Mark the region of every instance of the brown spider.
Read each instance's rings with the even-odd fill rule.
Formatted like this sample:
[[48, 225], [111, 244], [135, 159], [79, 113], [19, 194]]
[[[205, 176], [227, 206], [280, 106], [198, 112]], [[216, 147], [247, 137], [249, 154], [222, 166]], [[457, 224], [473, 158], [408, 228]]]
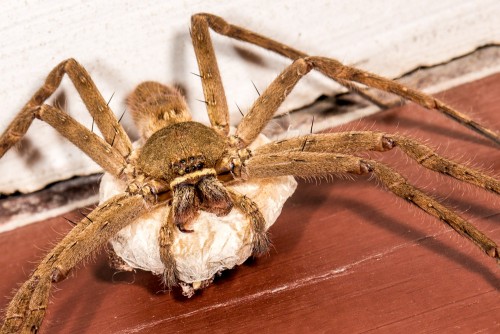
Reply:
[[[485, 253], [498, 261], [500, 257], [498, 245], [454, 212], [408, 183], [402, 176], [389, 167], [374, 160], [358, 157], [351, 154], [362, 151], [386, 151], [396, 147], [425, 167], [493, 192], [500, 195], [500, 181], [477, 171], [439, 156], [428, 147], [404, 136], [370, 131], [356, 131], [308, 135], [268, 143], [253, 149], [249, 148], [294, 86], [305, 74], [314, 69], [345, 86], [371, 98], [360, 84], [396, 94], [430, 109], [435, 109], [500, 144], [500, 136], [436, 99], [392, 81], [364, 71], [344, 65], [333, 59], [311, 56], [239, 27], [227, 23], [221, 18], [208, 14], [197, 14], [192, 17], [191, 35], [198, 62], [211, 127], [192, 121], [185, 100], [177, 90], [154, 82], [141, 83], [127, 100], [141, 134], [142, 147], [135, 149], [84, 68], [72, 59], [62, 62], [50, 72], [44, 84], [24, 107], [0, 138], [0, 157], [23, 137], [35, 117], [47, 122], [94, 160], [108, 173], [126, 185], [124, 191], [101, 204], [72, 229], [65, 238], [49, 252], [17, 292], [8, 307], [1, 333], [36, 332], [40, 327], [47, 307], [51, 284], [66, 277], [71, 269], [128, 225], [149, 214], [152, 209], [169, 205], [171, 209], [161, 220], [158, 241], [165, 282], [169, 287], [179, 283], [179, 269], [172, 248], [177, 234], [187, 234], [194, 230], [200, 211], [223, 217], [236, 210], [245, 216], [251, 232], [251, 253], [258, 254], [268, 251], [267, 223], [257, 201], [241, 194], [227, 185], [247, 182], [253, 179], [272, 178], [290, 175], [304, 177], [345, 173], [354, 174], [372, 174], [390, 191], [443, 221], [459, 233], [472, 241]], [[257, 45], [292, 59], [293, 63], [284, 70], [259, 97], [237, 127], [234, 134], [230, 134], [227, 103], [209, 33], [209, 28], [221, 34]], [[65, 72], [69, 76], [103, 135], [103, 140], [56, 107], [44, 104], [59, 85]]]

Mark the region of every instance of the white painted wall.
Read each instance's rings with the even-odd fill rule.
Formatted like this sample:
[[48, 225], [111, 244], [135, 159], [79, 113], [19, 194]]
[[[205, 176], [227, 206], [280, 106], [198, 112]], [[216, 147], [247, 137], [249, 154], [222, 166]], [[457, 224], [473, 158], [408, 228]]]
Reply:
[[[42, 82], [49, 71], [63, 59], [74, 57], [88, 69], [106, 99], [115, 93], [110, 105], [117, 115], [123, 113], [125, 96], [142, 80], [181, 83], [187, 90], [190, 104], [198, 119], [205, 120], [203, 104], [194, 99], [203, 98], [199, 78], [189, 73], [197, 71], [188, 31], [191, 14], [202, 11], [218, 14], [231, 22], [270, 36], [311, 54], [329, 56], [389, 77], [395, 77], [418, 66], [438, 63], [469, 52], [482, 45], [500, 42], [500, 2], [496, 0], [423, 0], [412, 3], [404, 0], [298, 1], [239, 0], [230, 2], [212, 1], [87, 1], [69, 0], [64, 1], [3, 1], [0, 12], [0, 98], [2, 110], [0, 117], [1, 132]], [[98, 167], [93, 164], [45, 124], [36, 121], [28, 133], [30, 144], [21, 145], [21, 150], [10, 150], [0, 162], [0, 193], [35, 190], [53, 181], [97, 171]], [[272, 56], [270, 52], [256, 50], [262, 62], [252, 64], [242, 59], [233, 47], [236, 43], [224, 38], [214, 38], [230, 107], [236, 122], [239, 118], [235, 102], [245, 111], [256, 96], [251, 80], [262, 90], [289, 62]], [[324, 92], [330, 92], [335, 86], [313, 75], [308, 85], [303, 85], [284, 107], [288, 109], [306, 104]], [[66, 110], [88, 127], [92, 122], [74, 89], [65, 80], [63, 84], [67, 99]], [[131, 123], [127, 118], [124, 125], [133, 133]]]

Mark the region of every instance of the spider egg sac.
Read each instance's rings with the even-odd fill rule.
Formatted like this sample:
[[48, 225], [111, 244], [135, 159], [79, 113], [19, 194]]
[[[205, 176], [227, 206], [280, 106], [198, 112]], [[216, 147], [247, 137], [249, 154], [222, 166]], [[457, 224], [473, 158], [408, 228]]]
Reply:
[[[237, 209], [233, 208], [227, 216], [218, 217], [214, 214], [202, 211], [192, 226], [194, 233], [185, 233], [175, 229], [175, 238], [172, 250], [176, 263], [180, 281], [186, 295], [191, 295], [193, 290], [207, 285], [217, 273], [241, 264], [252, 255], [252, 234], [249, 219]], [[109, 241], [116, 253], [130, 267], [152, 272], [159, 275], [163, 273], [164, 267], [160, 258], [158, 239], [160, 227], [168, 215], [171, 206], [165, 204], [154, 209], [122, 230]], [[267, 230], [276, 221], [286, 200], [292, 195], [298, 185], [292, 176], [283, 176], [242, 182], [228, 187], [251, 198], [257, 205], [265, 218]], [[102, 179], [100, 187], [100, 203], [124, 191], [126, 187], [125, 183], [114, 178], [110, 174], [105, 174]], [[265, 136], [260, 135], [250, 148], [259, 146], [269, 141]]]

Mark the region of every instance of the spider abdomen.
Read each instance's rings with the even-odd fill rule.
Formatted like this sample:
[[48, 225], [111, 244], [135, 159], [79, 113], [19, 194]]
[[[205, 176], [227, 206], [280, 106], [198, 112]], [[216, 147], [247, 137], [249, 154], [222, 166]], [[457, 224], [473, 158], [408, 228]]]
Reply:
[[190, 112], [184, 97], [180, 91], [173, 87], [156, 82], [150, 81], [146, 81], [137, 86], [127, 99], [128, 104], [135, 123], [143, 139], [146, 139], [159, 130], [172, 124], [191, 120]]

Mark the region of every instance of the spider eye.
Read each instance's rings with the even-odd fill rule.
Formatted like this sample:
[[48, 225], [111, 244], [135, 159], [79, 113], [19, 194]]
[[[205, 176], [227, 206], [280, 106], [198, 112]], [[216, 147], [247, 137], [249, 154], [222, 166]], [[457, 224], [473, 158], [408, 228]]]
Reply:
[[200, 170], [203, 168], [203, 163], [198, 163], [196, 166], [197, 169]]

